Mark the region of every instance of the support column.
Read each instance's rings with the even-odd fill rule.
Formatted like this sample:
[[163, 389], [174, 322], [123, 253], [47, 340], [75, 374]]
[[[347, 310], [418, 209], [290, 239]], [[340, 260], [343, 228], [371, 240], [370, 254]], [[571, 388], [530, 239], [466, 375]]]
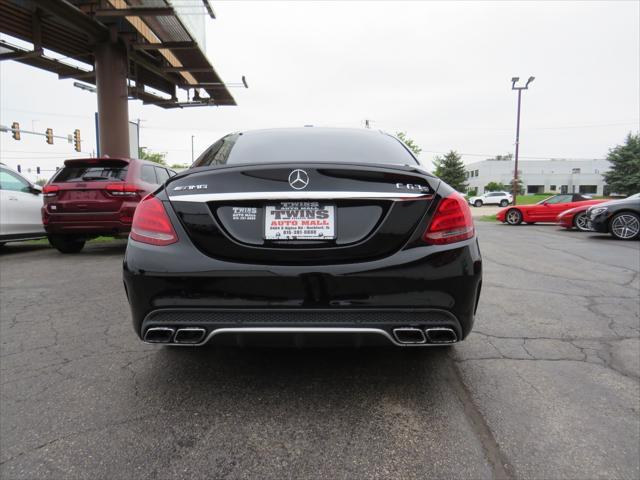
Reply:
[[115, 43], [103, 43], [96, 46], [95, 57], [95, 63], [98, 109], [100, 152], [102, 156], [129, 158], [130, 154], [128, 114], [127, 61], [125, 49]]

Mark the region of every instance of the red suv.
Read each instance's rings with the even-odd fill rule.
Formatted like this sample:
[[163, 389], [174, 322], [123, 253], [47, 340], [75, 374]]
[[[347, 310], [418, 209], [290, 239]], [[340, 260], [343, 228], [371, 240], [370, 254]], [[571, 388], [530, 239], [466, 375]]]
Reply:
[[176, 172], [154, 163], [141, 160], [117, 158], [66, 159], [64, 168], [58, 171], [44, 187], [44, 205], [42, 209], [43, 223], [51, 245], [63, 253], [77, 253], [83, 248], [86, 240], [98, 236], [117, 236], [129, 233], [134, 212], [141, 199], [155, 190]]

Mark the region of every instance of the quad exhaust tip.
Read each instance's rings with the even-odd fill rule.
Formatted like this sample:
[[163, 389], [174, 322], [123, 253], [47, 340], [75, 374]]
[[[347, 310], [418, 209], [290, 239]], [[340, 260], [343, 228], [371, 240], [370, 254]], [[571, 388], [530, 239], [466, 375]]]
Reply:
[[200, 343], [204, 338], [207, 331], [203, 328], [195, 327], [193, 328], [181, 328], [177, 330], [174, 338], [174, 342], [180, 344], [195, 344]]
[[144, 337], [144, 341], [150, 343], [170, 343], [173, 337], [175, 331], [173, 328], [161, 327], [154, 327], [146, 330]]
[[433, 328], [428, 328], [425, 330], [427, 342], [434, 344], [449, 344], [454, 343], [458, 341], [457, 335], [453, 329], [446, 327], [435, 327]]
[[421, 344], [426, 342], [425, 334], [421, 329], [409, 327], [405, 327], [401, 328], [397, 328], [393, 329], [393, 333], [395, 338], [399, 343], [406, 344]]

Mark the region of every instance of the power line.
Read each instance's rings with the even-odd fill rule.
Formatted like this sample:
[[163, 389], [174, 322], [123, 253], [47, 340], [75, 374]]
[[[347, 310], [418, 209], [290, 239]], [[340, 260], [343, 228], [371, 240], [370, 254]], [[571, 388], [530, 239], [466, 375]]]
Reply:
[[[554, 154], [555, 155], [542, 156], [538, 157], [534, 156], [519, 156], [523, 159], [538, 160], [550, 160], [554, 159], [571, 160], [579, 160], [583, 161], [592, 160], [602, 160], [602, 158], [584, 158], [570, 157], [562, 155]], [[488, 159], [494, 158], [497, 155], [493, 154], [470, 153], [458, 152], [456, 151], [459, 155], [484, 157]], [[437, 154], [446, 154], [450, 151], [436, 151], [422, 150], [423, 152]]]
[[[592, 128], [632, 125], [640, 127], [640, 118], [628, 121], [619, 121], [608, 123], [580, 124], [574, 125], [561, 125], [549, 126], [527, 127], [527, 130], [544, 130], [567, 129]], [[93, 115], [66, 114], [55, 112], [37, 111], [9, 108], [2, 108], [4, 110], [42, 115], [48, 115], [61, 117], [80, 118], [88, 119]], [[432, 131], [439, 130], [479, 130], [502, 131], [512, 131], [514, 128], [494, 127], [435, 127], [427, 129]], [[200, 131], [211, 132], [211, 129], [186, 128], [178, 129], [173, 126], [159, 124], [155, 126], [146, 124], [144, 129], [183, 131], [187, 132], [194, 131]]]

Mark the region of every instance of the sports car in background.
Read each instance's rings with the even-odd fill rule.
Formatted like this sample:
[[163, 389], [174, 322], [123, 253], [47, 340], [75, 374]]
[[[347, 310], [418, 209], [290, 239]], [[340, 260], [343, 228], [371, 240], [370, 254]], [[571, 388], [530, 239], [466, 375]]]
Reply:
[[[564, 211], [559, 214], [556, 220], [559, 225], [570, 230], [574, 228], [581, 231], [591, 231], [590, 223], [586, 211], [593, 204], [587, 204], [586, 205], [582, 205]], [[604, 202], [607, 200], [601, 200]]]
[[363, 345], [428, 346], [454, 343], [465, 338], [471, 330], [480, 293], [482, 263], [470, 209], [463, 197], [422, 167], [401, 140], [380, 131], [307, 127], [250, 131], [227, 135], [208, 148], [189, 169], [168, 180], [161, 188], [144, 198], [136, 209], [124, 261], [124, 280], [136, 334], [147, 343], [182, 345], [269, 343], [299, 345], [322, 343]]
[[605, 200], [596, 200], [588, 196], [580, 194], [559, 194], [543, 200], [535, 204], [529, 205], [520, 205], [508, 207], [499, 211], [496, 215], [497, 220], [510, 225], [518, 225], [524, 222], [530, 224], [538, 222], [555, 222], [559, 214], [566, 210], [581, 206], [588, 206], [604, 202]]

